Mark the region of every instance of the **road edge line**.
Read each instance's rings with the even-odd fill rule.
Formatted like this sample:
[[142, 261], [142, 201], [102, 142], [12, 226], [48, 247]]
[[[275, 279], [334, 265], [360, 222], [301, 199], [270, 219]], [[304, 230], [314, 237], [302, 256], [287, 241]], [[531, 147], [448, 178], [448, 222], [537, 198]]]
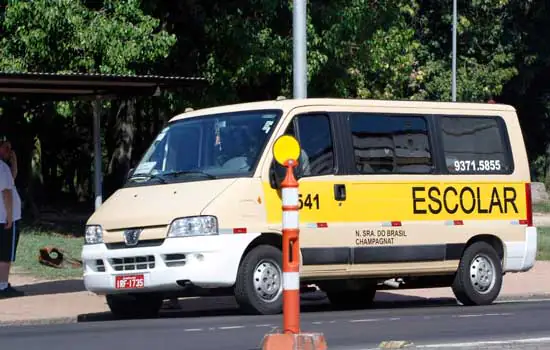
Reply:
[[484, 346], [495, 345], [522, 344], [543, 343], [550, 342], [550, 337], [539, 337], [537, 338], [525, 338], [504, 340], [484, 341], [465, 342], [449, 343], [430, 344], [420, 345], [416, 345], [415, 348], [454, 348], [461, 347], [459, 348]]

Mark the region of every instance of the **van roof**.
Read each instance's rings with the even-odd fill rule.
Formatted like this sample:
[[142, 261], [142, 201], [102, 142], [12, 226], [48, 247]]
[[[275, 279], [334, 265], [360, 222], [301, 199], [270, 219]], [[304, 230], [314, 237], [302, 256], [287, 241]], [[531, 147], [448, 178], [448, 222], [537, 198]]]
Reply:
[[431, 101], [391, 100], [357, 99], [333, 98], [307, 98], [305, 99], [292, 99], [270, 100], [224, 105], [200, 109], [182, 113], [175, 115], [170, 121], [212, 114], [233, 112], [249, 110], [268, 109], [279, 109], [285, 112], [297, 107], [314, 106], [343, 106], [366, 107], [385, 107], [408, 108], [458, 109], [469, 110], [515, 111], [514, 107], [509, 105], [493, 103], [446, 102]]

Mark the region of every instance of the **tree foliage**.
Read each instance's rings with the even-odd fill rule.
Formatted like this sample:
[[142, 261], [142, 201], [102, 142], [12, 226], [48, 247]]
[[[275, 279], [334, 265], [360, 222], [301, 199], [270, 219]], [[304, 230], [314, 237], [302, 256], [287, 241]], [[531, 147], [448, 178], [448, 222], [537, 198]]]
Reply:
[[[162, 123], [157, 116], [164, 120], [189, 105], [202, 106], [274, 98], [279, 95], [292, 96], [292, 0], [232, 0], [228, 1], [204, 0], [159, 1], [145, 0], [0, 0], [0, 56], [0, 71], [13, 71], [119, 73], [150, 73], [207, 77], [211, 85], [208, 90], [166, 94], [158, 98], [106, 103], [104, 169], [120, 173], [113, 178], [122, 179], [129, 161], [135, 161]], [[308, 40], [308, 96], [449, 101], [451, 97], [452, 1], [428, 0], [309, 0], [308, 5], [307, 32]], [[457, 101], [482, 102], [492, 98], [516, 106], [532, 159], [545, 155], [549, 129], [548, 106], [550, 47], [544, 42], [549, 33], [550, 8], [541, 0], [523, 2], [508, 0], [459, 0], [458, 4], [457, 67]], [[28, 115], [42, 115], [39, 119], [27, 118], [27, 125], [19, 127], [28, 135], [25, 139], [31, 152], [38, 143], [44, 148], [61, 147], [57, 153], [45, 150], [41, 154], [46, 164], [40, 170], [49, 187], [70, 192], [89, 193], [90, 121], [90, 107], [83, 103], [58, 103], [19, 112]], [[52, 130], [63, 130], [63, 140], [55, 140]], [[536, 163], [545, 168], [550, 162], [539, 158]], [[12, 104], [10, 114], [22, 108]]]
[[140, 0], [106, 0], [101, 10], [92, 10], [84, 3], [74, 0], [34, 0], [32, 1], [18, 1], [7, 7], [3, 22], [3, 32], [0, 49], [0, 68], [4, 71], [73, 72], [102, 73], [134, 73], [146, 70], [158, 60], [166, 57], [171, 47], [175, 44], [176, 38], [165, 31], [156, 32], [160, 21], [144, 14], [140, 8]]

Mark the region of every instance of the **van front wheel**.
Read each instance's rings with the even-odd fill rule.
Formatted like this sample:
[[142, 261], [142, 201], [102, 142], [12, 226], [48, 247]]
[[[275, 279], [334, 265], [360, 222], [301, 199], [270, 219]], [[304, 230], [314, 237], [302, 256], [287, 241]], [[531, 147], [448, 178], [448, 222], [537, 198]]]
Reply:
[[279, 314], [282, 310], [283, 280], [281, 250], [273, 246], [267, 245], [261, 245], [252, 249], [244, 258], [239, 268], [235, 288], [235, 298], [241, 309], [244, 313], [260, 314], [264, 315], [271, 314]]
[[457, 299], [464, 305], [489, 305], [497, 298], [501, 290], [503, 277], [501, 261], [498, 256], [494, 248], [490, 244], [480, 241], [472, 244], [465, 250], [461, 259], [452, 287], [452, 289]]
[[152, 318], [157, 316], [163, 302], [163, 298], [161, 296], [151, 293], [135, 293], [137, 294], [107, 295], [106, 298], [107, 303], [112, 313], [118, 318], [128, 319], [129, 318]]

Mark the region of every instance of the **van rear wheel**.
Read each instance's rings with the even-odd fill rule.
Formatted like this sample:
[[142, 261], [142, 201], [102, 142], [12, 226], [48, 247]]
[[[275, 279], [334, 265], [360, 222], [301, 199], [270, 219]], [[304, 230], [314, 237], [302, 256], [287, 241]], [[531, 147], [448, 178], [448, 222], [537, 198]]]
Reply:
[[235, 298], [241, 309], [244, 313], [268, 315], [269, 314], [278, 314], [282, 312], [283, 281], [282, 264], [282, 257], [281, 250], [273, 246], [267, 245], [261, 245], [252, 249], [244, 258], [239, 268], [235, 288]]
[[474, 243], [466, 248], [461, 259], [452, 287], [453, 292], [460, 303], [467, 306], [478, 305], [490, 305], [498, 296], [502, 287], [503, 275], [501, 261], [495, 249], [489, 244], [482, 241]]
[[358, 290], [350, 290], [330, 291], [326, 292], [328, 298], [331, 304], [338, 308], [347, 309], [362, 309], [372, 307], [376, 293], [376, 288], [365, 288]]
[[128, 319], [131, 318], [153, 318], [157, 316], [162, 305], [163, 301], [162, 296], [152, 293], [138, 293], [134, 294], [111, 294], [106, 296], [107, 303], [112, 313], [118, 318]]

